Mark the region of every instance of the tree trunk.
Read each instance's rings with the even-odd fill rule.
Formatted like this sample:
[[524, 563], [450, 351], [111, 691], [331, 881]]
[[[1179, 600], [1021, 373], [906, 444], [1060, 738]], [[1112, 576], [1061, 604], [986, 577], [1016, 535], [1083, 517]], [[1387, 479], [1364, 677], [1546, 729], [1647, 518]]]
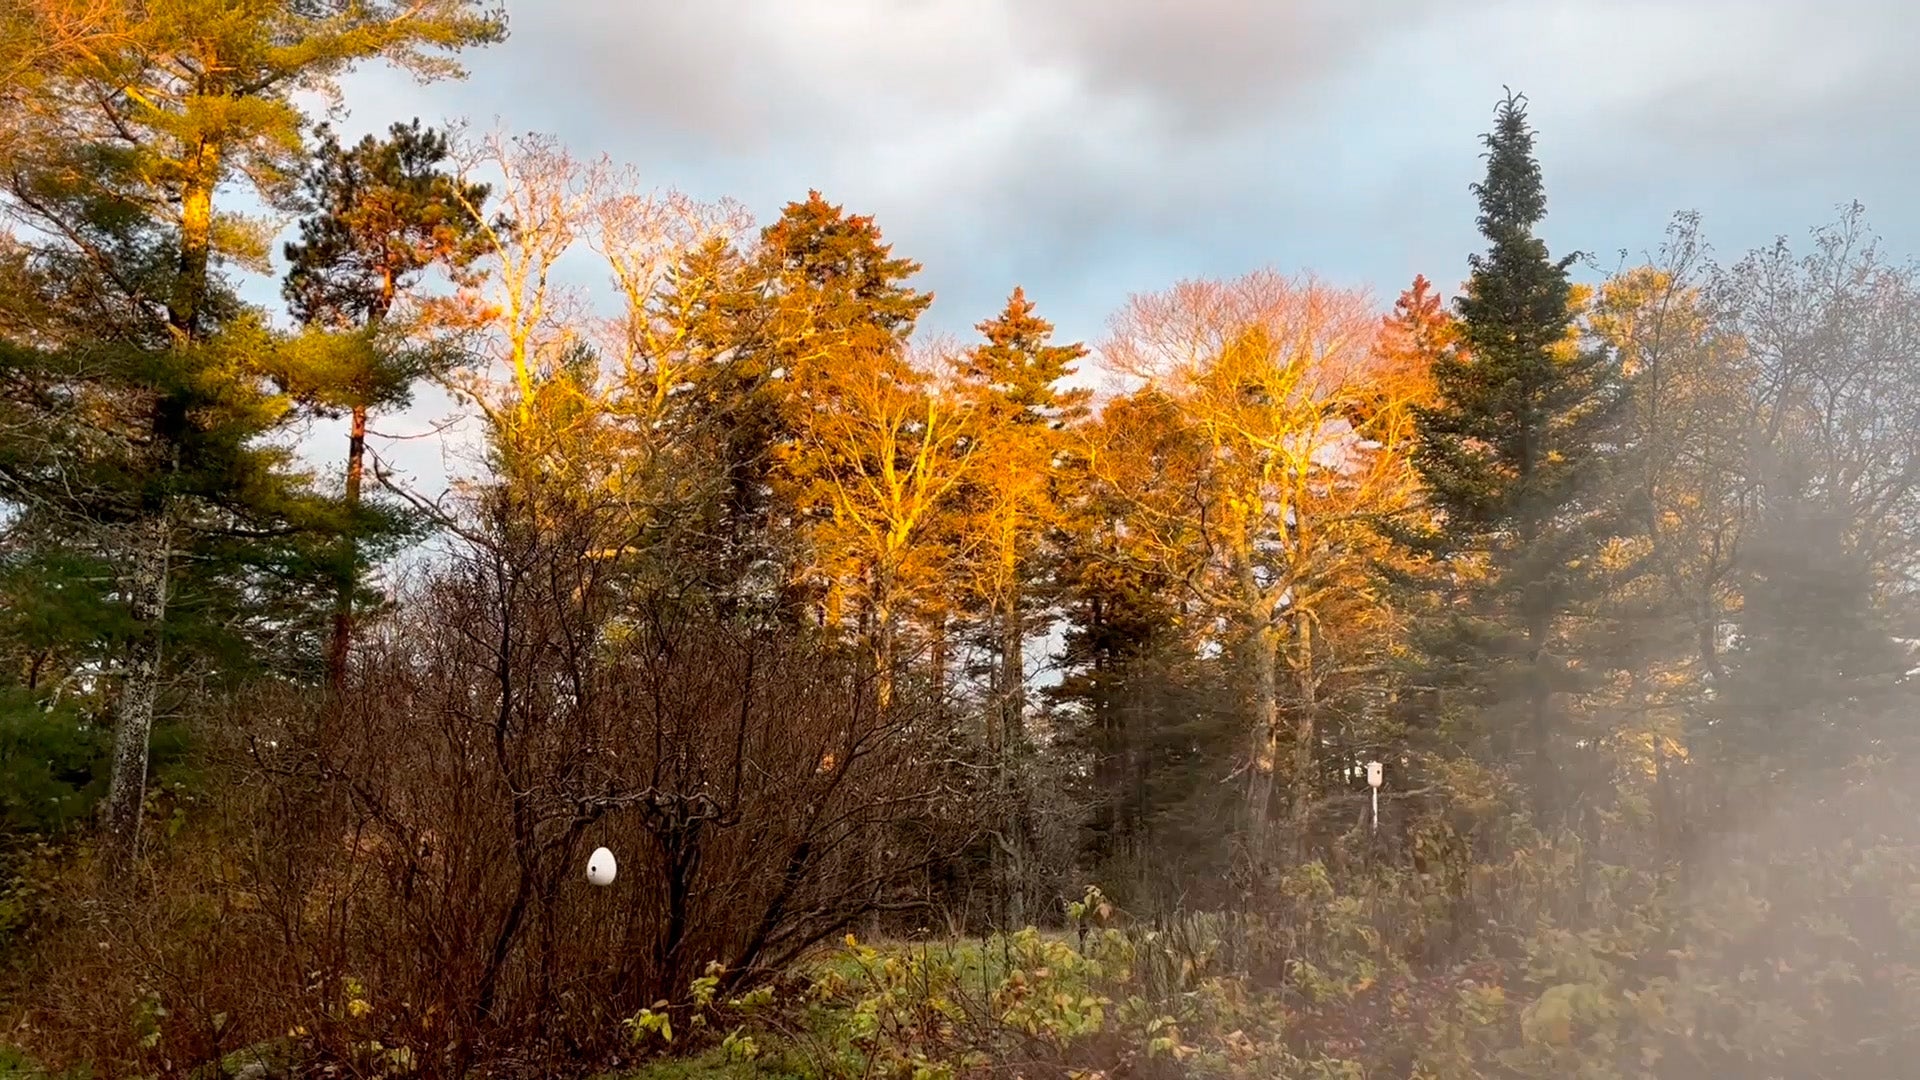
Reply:
[[1018, 755], [1024, 740], [1025, 679], [1024, 666], [1024, 623], [1021, 600], [1016, 587], [1007, 597], [1000, 627], [1000, 707], [1002, 714], [1002, 727], [1007, 753]]
[[1249, 736], [1249, 776], [1246, 807], [1246, 833], [1249, 856], [1256, 865], [1265, 862], [1266, 832], [1278, 753], [1279, 718], [1277, 684], [1277, 653], [1278, 637], [1271, 624], [1258, 627], [1249, 641], [1248, 660], [1252, 667], [1253, 696]]
[[1015, 929], [1026, 924], [1028, 916], [1028, 819], [1025, 793], [1021, 788], [1018, 765], [1024, 756], [1025, 741], [1024, 726], [1025, 691], [1024, 652], [1024, 625], [1017, 583], [1008, 593], [1002, 618], [999, 649], [1003, 745], [998, 770], [1008, 811], [1005, 828], [1008, 843], [1010, 922]]
[[[106, 866], [127, 866], [137, 853], [152, 728], [158, 694], [172, 542], [172, 502], [165, 494], [133, 525], [126, 591], [133, 631], [127, 649], [119, 696], [108, 793], [104, 813]], [[176, 277], [168, 302], [168, 319], [176, 349], [192, 348], [200, 334], [200, 316], [207, 290], [211, 253], [212, 200], [219, 164], [217, 149], [202, 141], [191, 155], [190, 172], [181, 188], [180, 246]], [[167, 475], [177, 470], [178, 426], [188, 422], [177, 414], [177, 404], [163, 393], [153, 408], [153, 466]]]
[[[892, 706], [895, 694], [895, 617], [892, 605], [892, 570], [888, 567], [876, 575], [875, 601], [872, 610], [872, 660], [876, 667], [876, 683], [875, 700], [877, 712], [883, 717]], [[883, 827], [871, 831], [867, 844], [865, 872], [875, 880], [879, 880], [886, 862], [886, 832]], [[867, 936], [878, 937], [884, 929], [880, 911], [876, 908], [867, 914]]]
[[1535, 807], [1544, 821], [1550, 822], [1558, 800], [1556, 764], [1552, 753], [1551, 682], [1548, 671], [1547, 641], [1550, 619], [1544, 614], [1536, 614], [1529, 622], [1529, 649], [1530, 663], [1528, 705], [1529, 713], [1529, 739], [1531, 751]]
[[1295, 673], [1299, 699], [1295, 722], [1292, 774], [1292, 804], [1291, 812], [1294, 855], [1297, 862], [1305, 862], [1309, 849], [1309, 831], [1317, 736], [1317, 685], [1311, 621], [1302, 613], [1296, 612], [1293, 619], [1296, 651]]
[[872, 588], [866, 615], [869, 620], [866, 631], [871, 659], [875, 668], [876, 704], [883, 712], [892, 706], [895, 689], [896, 629], [893, 588], [895, 578], [893, 568], [883, 563], [872, 572]]
[[200, 336], [199, 318], [207, 293], [211, 254], [212, 199], [219, 165], [217, 150], [203, 141], [192, 155], [191, 172], [181, 191], [180, 246], [176, 277], [169, 300], [168, 318], [178, 344], [189, 344]]
[[[343, 691], [351, 643], [353, 594], [356, 583], [357, 540], [350, 534], [347, 539], [347, 564], [342, 569], [336, 597], [328, 659], [328, 680], [331, 691], [337, 696]], [[350, 512], [358, 511], [361, 501], [368, 410], [364, 404], [354, 406], [351, 418], [345, 489], [346, 504]]]
[[933, 718], [936, 730], [945, 730], [948, 677], [948, 614], [943, 610], [935, 614], [932, 628], [929, 660]]
[[[1094, 823], [1100, 842], [1099, 852], [1103, 858], [1112, 858], [1118, 850], [1124, 810], [1127, 805], [1123, 721], [1109, 692], [1108, 649], [1097, 645], [1090, 652], [1089, 677], [1092, 689], [1091, 704], [1093, 726], [1096, 736], [1093, 766], [1098, 799], [1094, 811]], [[1090, 640], [1099, 642], [1103, 608], [1098, 596], [1092, 598], [1088, 623]]]
[[1130, 689], [1127, 696], [1125, 746], [1126, 788], [1124, 792], [1127, 808], [1124, 829], [1126, 844], [1123, 850], [1136, 867], [1136, 873], [1144, 875], [1146, 868], [1139, 857], [1145, 852], [1152, 818], [1151, 784], [1154, 761], [1149, 745], [1147, 705], [1142, 692]]
[[119, 699], [104, 824], [108, 866], [125, 867], [136, 855], [148, 760], [150, 736], [157, 700], [172, 537], [169, 518], [164, 511], [138, 524], [133, 538], [130, 573], [126, 585], [134, 632], [127, 648]]
[[1026, 830], [1024, 804], [1013, 767], [1022, 743], [1024, 702], [1023, 629], [1017, 593], [1011, 592], [994, 606], [993, 646], [994, 658], [990, 678], [990, 700], [986, 721], [986, 735], [995, 800], [1000, 809], [998, 836], [992, 847], [992, 875], [997, 887], [1000, 915], [1006, 929], [1015, 929], [1025, 922]]

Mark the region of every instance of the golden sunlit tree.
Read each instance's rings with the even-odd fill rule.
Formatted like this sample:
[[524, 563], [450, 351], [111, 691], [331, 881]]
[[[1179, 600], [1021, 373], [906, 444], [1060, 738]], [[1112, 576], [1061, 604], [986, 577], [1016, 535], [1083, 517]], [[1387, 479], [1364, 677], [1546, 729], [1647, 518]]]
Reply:
[[1063, 386], [1087, 351], [1080, 343], [1054, 344], [1052, 324], [1037, 315], [1035, 304], [1017, 287], [1000, 314], [975, 326], [984, 340], [954, 357], [954, 375], [977, 420], [981, 462], [965, 494], [965, 559], [954, 568], [959, 590], [980, 610], [988, 683], [984, 741], [996, 772], [996, 786], [1010, 810], [996, 847], [1010, 909], [1005, 914], [1011, 926], [1024, 921], [1028, 829], [1013, 774], [1016, 763], [1026, 755], [1027, 643], [1034, 629], [1039, 560], [1048, 531], [1061, 525], [1073, 473], [1066, 468], [1076, 425], [1085, 419], [1090, 390]]
[[530, 464], [565, 434], [535, 419], [535, 405], [547, 380], [564, 376], [565, 364], [583, 338], [584, 304], [579, 293], [552, 280], [557, 264], [582, 241], [607, 180], [606, 164], [581, 162], [553, 137], [536, 133], [516, 136], [495, 132], [456, 148], [462, 190], [478, 190], [482, 184], [493, 194], [491, 209], [469, 201], [462, 206], [480, 225], [479, 254], [472, 268], [478, 280], [443, 307], [442, 318], [483, 330], [482, 365], [455, 373], [451, 384], [480, 410], [500, 442], [499, 452], [522, 454]]
[[848, 364], [880, 363], [897, 376], [906, 343], [931, 296], [906, 284], [920, 265], [894, 255], [871, 217], [848, 213], [816, 192], [790, 204], [750, 244], [725, 235], [710, 235], [678, 261], [658, 299], [654, 332], [670, 334], [681, 378], [655, 381], [662, 392], [686, 395], [680, 409], [701, 418], [720, 496], [707, 512], [705, 550], [697, 555], [717, 602], [740, 615], [753, 610], [777, 622], [796, 624], [818, 616], [824, 601], [814, 555], [806, 548], [815, 523], [829, 515], [828, 502], [819, 499], [805, 434], [821, 413], [835, 409], [833, 396]]
[[601, 327], [602, 350], [621, 382], [628, 409], [639, 421], [665, 423], [678, 416], [677, 401], [692, 401], [692, 384], [706, 358], [696, 344], [700, 313], [730, 285], [720, 267], [697, 256], [715, 246], [736, 246], [745, 242], [752, 220], [744, 207], [732, 201], [704, 204], [676, 190], [646, 190], [632, 168], [613, 172], [591, 209], [587, 243], [604, 259], [620, 307]]
[[[1328, 680], [1375, 668], [1388, 617], [1372, 580], [1372, 562], [1383, 550], [1377, 521], [1407, 507], [1418, 485], [1406, 455], [1412, 433], [1409, 409], [1422, 384], [1416, 374], [1386, 364], [1374, 346], [1379, 323], [1363, 294], [1268, 272], [1226, 282], [1186, 282], [1167, 293], [1136, 298], [1116, 321], [1102, 359], [1169, 400], [1203, 458], [1187, 483], [1134, 503], [1129, 524], [1156, 558], [1178, 568], [1213, 623], [1214, 644], [1239, 665], [1246, 707], [1245, 838], [1254, 860], [1266, 858], [1266, 830], [1281, 769], [1291, 770], [1294, 843], [1302, 846], [1311, 807]], [[1093, 458], [1096, 474], [1144, 467], [1125, 461], [1128, 447], [1102, 447]], [[1110, 486], [1128, 489], [1121, 475]]]
[[812, 368], [803, 391], [814, 405], [786, 462], [790, 477], [805, 485], [801, 506], [818, 509], [812, 531], [816, 573], [823, 579], [827, 623], [841, 625], [850, 614], [878, 675], [883, 704], [890, 698], [897, 667], [901, 612], [910, 595], [937, 591], [953, 568], [948, 552], [935, 542], [936, 517], [954, 511], [956, 493], [980, 458], [981, 443], [969, 402], [889, 348], [877, 354], [852, 351], [845, 362]]
[[1081, 344], [1053, 344], [1052, 324], [1040, 318], [1022, 289], [1015, 289], [1001, 314], [976, 326], [985, 341], [961, 353], [954, 362], [960, 388], [979, 417], [985, 459], [972, 496], [968, 525], [975, 554], [969, 566], [968, 585], [989, 612], [993, 675], [988, 740], [990, 748], [1020, 741], [1027, 679], [1023, 664], [1029, 617], [1023, 603], [1023, 586], [1031, 580], [1043, 531], [1058, 520], [1064, 474], [1061, 466], [1070, 446], [1070, 428], [1086, 416], [1090, 390], [1061, 386], [1087, 351]]

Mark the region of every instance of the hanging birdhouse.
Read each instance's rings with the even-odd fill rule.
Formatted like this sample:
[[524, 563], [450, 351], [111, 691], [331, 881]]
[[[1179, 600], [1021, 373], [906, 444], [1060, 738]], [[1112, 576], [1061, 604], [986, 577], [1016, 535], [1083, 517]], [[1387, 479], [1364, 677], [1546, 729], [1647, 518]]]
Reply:
[[1377, 789], [1383, 786], [1384, 778], [1384, 766], [1380, 761], [1368, 762], [1366, 769], [1367, 781], [1371, 788]]
[[587, 875], [589, 883], [595, 886], [608, 886], [615, 880], [617, 869], [615, 857], [609, 849], [603, 846], [595, 849], [588, 860]]

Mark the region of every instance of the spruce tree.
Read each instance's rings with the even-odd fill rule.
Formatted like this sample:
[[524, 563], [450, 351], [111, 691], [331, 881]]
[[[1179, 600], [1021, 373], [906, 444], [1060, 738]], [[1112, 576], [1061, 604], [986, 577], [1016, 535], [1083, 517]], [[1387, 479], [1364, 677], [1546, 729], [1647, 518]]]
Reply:
[[905, 341], [933, 296], [906, 286], [905, 281], [920, 271], [920, 263], [894, 255], [871, 216], [847, 214], [842, 206], [828, 202], [818, 190], [812, 190], [805, 201], [791, 202], [762, 233], [759, 260], [775, 296], [787, 301], [782, 307], [792, 336], [804, 338], [808, 333], [847, 333], [866, 326]]
[[1038, 606], [1031, 595], [1047, 531], [1061, 523], [1060, 506], [1066, 501], [1061, 464], [1071, 427], [1087, 417], [1090, 390], [1060, 386], [1088, 351], [1081, 343], [1054, 344], [1052, 324], [1036, 314], [1035, 304], [1017, 287], [998, 316], [975, 325], [984, 341], [956, 357], [952, 365], [979, 425], [985, 465], [965, 494], [967, 527], [977, 536], [967, 578], [972, 599], [983, 609], [979, 628], [991, 697], [986, 713], [986, 743], [1009, 814], [995, 860], [1007, 889], [1006, 924], [1021, 925], [1027, 917], [1032, 822], [1014, 778], [1025, 755], [1027, 695], [1026, 646]]
[[1229, 826], [1242, 805], [1241, 786], [1220, 780], [1235, 773], [1245, 720], [1235, 694], [1221, 692], [1236, 680], [1234, 658], [1205, 646], [1215, 627], [1199, 612], [1178, 566], [1142, 544], [1133, 501], [1145, 489], [1191, 483], [1195, 458], [1188, 431], [1167, 396], [1148, 390], [1110, 402], [1085, 438], [1103, 454], [1131, 445], [1143, 465], [1110, 477], [1089, 470], [1073, 488], [1052, 541], [1058, 558], [1049, 582], [1060, 618], [1059, 682], [1040, 693], [1050, 704], [1051, 748], [1075, 763], [1063, 771], [1092, 812], [1082, 835], [1084, 858], [1105, 889], [1136, 911], [1166, 911], [1182, 903], [1225, 904], [1235, 900], [1227, 885], [1238, 836]]
[[1460, 602], [1451, 606], [1443, 627], [1429, 626], [1424, 641], [1436, 683], [1459, 691], [1491, 736], [1495, 759], [1525, 758], [1538, 808], [1550, 812], [1557, 795], [1556, 744], [1565, 732], [1558, 696], [1582, 689], [1589, 674], [1575, 660], [1579, 644], [1568, 620], [1595, 598], [1598, 550], [1611, 533], [1604, 475], [1609, 455], [1626, 450], [1609, 442], [1625, 400], [1614, 354], [1579, 346], [1570, 267], [1578, 256], [1552, 257], [1535, 230], [1547, 209], [1523, 98], [1510, 93], [1498, 107], [1494, 131], [1485, 136], [1487, 176], [1473, 187], [1488, 248], [1470, 257], [1471, 277], [1457, 301], [1458, 337], [1432, 364], [1438, 404], [1418, 411], [1420, 439], [1416, 459], [1438, 522], [1421, 540], [1454, 574]]
[[1088, 351], [1082, 343], [1053, 344], [1053, 324], [1035, 314], [1037, 306], [1016, 286], [999, 316], [975, 325], [985, 340], [959, 357], [956, 371], [965, 381], [990, 395], [984, 402], [1007, 412], [1011, 421], [1024, 425], [1042, 425], [1060, 431], [1087, 416], [1091, 390], [1060, 386]]
[[1062, 494], [1057, 459], [1066, 446], [1066, 429], [1087, 417], [1090, 390], [1060, 386], [1088, 351], [1081, 343], [1054, 344], [1052, 324], [1035, 314], [1035, 305], [1016, 287], [999, 317], [976, 324], [984, 342], [957, 356], [954, 367], [987, 434], [989, 465], [970, 492], [971, 516], [986, 539], [980, 544], [982, 564], [973, 576], [976, 592], [991, 610], [992, 632], [986, 648], [997, 659], [992, 677], [995, 717], [989, 725], [989, 744], [996, 749], [1020, 742], [1026, 688], [1022, 661], [1030, 614], [1022, 594], [1045, 528], [1057, 519]]

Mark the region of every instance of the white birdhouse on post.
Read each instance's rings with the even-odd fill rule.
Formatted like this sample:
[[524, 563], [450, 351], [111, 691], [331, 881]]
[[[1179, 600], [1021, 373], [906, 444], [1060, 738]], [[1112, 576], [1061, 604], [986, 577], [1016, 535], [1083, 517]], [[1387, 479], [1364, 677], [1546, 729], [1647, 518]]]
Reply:
[[617, 870], [616, 860], [612, 852], [603, 846], [595, 849], [588, 861], [587, 876], [589, 883], [595, 886], [608, 886], [614, 881]]
[[1377, 832], [1379, 820], [1379, 793], [1384, 781], [1384, 768], [1382, 763], [1378, 761], [1372, 761], [1367, 764], [1366, 769], [1367, 780], [1371, 790], [1372, 808], [1372, 829]]

